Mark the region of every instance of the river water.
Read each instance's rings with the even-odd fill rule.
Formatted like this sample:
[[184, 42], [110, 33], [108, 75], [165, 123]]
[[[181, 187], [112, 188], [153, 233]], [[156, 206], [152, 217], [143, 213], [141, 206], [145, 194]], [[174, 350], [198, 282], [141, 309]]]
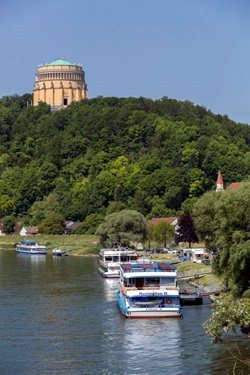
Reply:
[[0, 255], [0, 331], [1, 335], [0, 348], [0, 375], [70, 375], [141, 375], [190, 374], [194, 375], [217, 374], [250, 374], [250, 370], [240, 366], [240, 372], [233, 372], [234, 360], [230, 359], [229, 350], [234, 349], [235, 341], [242, 352], [246, 355], [250, 353], [249, 339], [243, 336], [236, 338], [230, 334], [224, 344], [212, 344], [206, 335], [202, 326], [203, 322], [211, 316], [211, 305], [206, 303], [201, 306], [184, 308], [184, 313], [182, 319], [150, 319], [128, 320], [121, 315], [116, 304], [116, 295], [119, 285], [118, 280], [105, 280], [98, 273], [98, 259], [94, 257], [80, 257], [74, 256], [60, 257], [17, 254], [14, 250], [1, 250]]

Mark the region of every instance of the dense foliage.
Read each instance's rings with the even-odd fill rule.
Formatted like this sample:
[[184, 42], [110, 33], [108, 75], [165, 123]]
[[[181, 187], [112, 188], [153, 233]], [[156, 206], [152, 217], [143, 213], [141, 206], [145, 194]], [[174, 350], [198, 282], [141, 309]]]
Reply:
[[200, 236], [206, 243], [208, 248], [220, 251], [214, 263], [214, 269], [223, 279], [226, 287], [230, 289], [236, 296], [240, 296], [250, 289], [250, 217], [250, 183], [244, 183], [236, 190], [231, 190], [220, 192], [209, 192], [203, 195], [196, 203], [194, 209], [196, 228]]
[[248, 334], [250, 331], [250, 298], [246, 298], [238, 299], [234, 298], [229, 294], [225, 294], [217, 298], [216, 303], [213, 308], [213, 312], [212, 316], [204, 325], [208, 333], [212, 338], [216, 342], [222, 341], [224, 337], [223, 338], [223, 333], [227, 333], [229, 331], [236, 333], [238, 327], [242, 327], [240, 328]]
[[31, 99], [31, 95], [26, 94], [22, 97], [14, 96], [0, 98], [0, 210], [1, 216], [11, 215], [18, 219], [22, 218], [26, 224], [38, 225], [48, 215], [55, 213], [63, 215], [67, 219], [84, 221], [89, 215], [98, 214], [104, 216], [124, 209], [137, 210], [149, 219], [153, 217], [163, 217], [175, 215], [188, 200], [199, 197], [206, 191], [214, 187], [219, 167], [222, 171], [225, 184], [246, 179], [250, 173], [250, 126], [233, 122], [226, 116], [216, 115], [202, 106], [197, 106], [187, 101], [182, 102], [165, 97], [161, 99], [100, 97], [71, 104], [65, 109], [53, 114], [47, 104], [41, 103], [35, 107], [26, 105]]
[[148, 228], [148, 224], [143, 215], [135, 210], [121, 210], [123, 211], [113, 213], [108, 215], [104, 218], [104, 222], [99, 226], [96, 232], [100, 239], [100, 243], [106, 246], [113, 242], [118, 242], [125, 246], [131, 245], [131, 242], [138, 243], [143, 242], [147, 238]]
[[194, 224], [192, 214], [189, 210], [187, 210], [182, 213], [178, 219], [178, 225], [176, 237], [176, 241], [179, 242], [188, 242], [189, 248], [191, 248], [192, 244], [198, 242], [198, 238]]
[[160, 244], [160, 246], [164, 245], [164, 248], [166, 248], [168, 243], [169, 243], [174, 240], [175, 234], [175, 230], [174, 226], [169, 223], [165, 221], [160, 221], [155, 227], [153, 231], [153, 236], [156, 243]]

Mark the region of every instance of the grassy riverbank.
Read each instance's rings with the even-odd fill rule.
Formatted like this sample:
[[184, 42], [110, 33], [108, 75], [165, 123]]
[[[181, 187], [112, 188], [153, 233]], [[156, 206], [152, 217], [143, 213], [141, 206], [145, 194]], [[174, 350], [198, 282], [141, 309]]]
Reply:
[[38, 234], [40, 235], [32, 236], [8, 235], [0, 236], [0, 249], [14, 249], [19, 241], [24, 238], [36, 240], [39, 244], [46, 245], [48, 252], [49, 252], [56, 248], [67, 250], [70, 254], [85, 255], [94, 254], [92, 255], [98, 254], [99, 250], [98, 245], [94, 245], [93, 243], [96, 238], [95, 236], [87, 235], [46, 235]]

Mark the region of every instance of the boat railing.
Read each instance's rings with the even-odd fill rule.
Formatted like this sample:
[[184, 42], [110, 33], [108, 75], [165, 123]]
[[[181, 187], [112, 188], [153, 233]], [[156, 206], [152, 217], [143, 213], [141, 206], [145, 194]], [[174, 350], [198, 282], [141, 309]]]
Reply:
[[126, 286], [128, 287], [123, 288], [128, 291], [139, 290], [153, 290], [151, 289], [156, 290], [179, 290], [179, 287], [173, 286], [162, 287], [158, 286], [144, 286], [140, 287], [130, 286]]

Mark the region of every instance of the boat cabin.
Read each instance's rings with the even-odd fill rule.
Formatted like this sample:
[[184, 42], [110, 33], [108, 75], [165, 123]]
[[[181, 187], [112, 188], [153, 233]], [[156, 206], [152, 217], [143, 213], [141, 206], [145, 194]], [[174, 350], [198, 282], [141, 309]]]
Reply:
[[164, 289], [173, 288], [177, 287], [177, 277], [176, 268], [170, 264], [164, 263], [144, 263], [146, 264], [135, 263], [133, 264], [130, 263], [126, 264], [121, 264], [121, 277], [125, 288], [146, 289]]
[[133, 250], [125, 250], [127, 249], [121, 250], [116, 250], [118, 249], [111, 250], [101, 249], [99, 255], [99, 260], [106, 264], [109, 263], [116, 263], [136, 261], [138, 256], [137, 257], [137, 253]]

